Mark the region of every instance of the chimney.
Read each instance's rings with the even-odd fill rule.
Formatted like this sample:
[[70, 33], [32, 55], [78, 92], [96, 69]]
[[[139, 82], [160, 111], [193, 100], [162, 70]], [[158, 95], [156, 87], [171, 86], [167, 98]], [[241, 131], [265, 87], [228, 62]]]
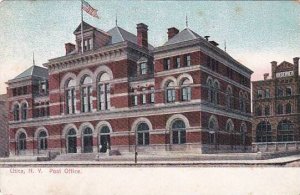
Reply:
[[271, 64], [272, 68], [271, 66], [272, 72], [272, 78], [274, 79], [276, 77], [276, 73], [277, 63], [276, 61], [272, 61]]
[[294, 67], [294, 74], [297, 78], [299, 74], [299, 57], [295, 57], [294, 59], [293, 57]]
[[262, 76], [264, 76], [264, 80], [267, 80], [269, 75], [269, 73], [266, 73]]
[[204, 38], [208, 41], [210, 36], [204, 36]]
[[148, 32], [148, 27], [147, 25], [143, 23], [139, 23], [138, 25], [137, 23], [137, 42], [140, 47], [148, 48], [148, 37], [147, 30]]
[[172, 38], [179, 33], [179, 30], [177, 28], [173, 27], [169, 28], [168, 29], [168, 40]]
[[75, 50], [75, 45], [71, 43], [65, 43], [65, 45], [66, 55], [70, 53]]

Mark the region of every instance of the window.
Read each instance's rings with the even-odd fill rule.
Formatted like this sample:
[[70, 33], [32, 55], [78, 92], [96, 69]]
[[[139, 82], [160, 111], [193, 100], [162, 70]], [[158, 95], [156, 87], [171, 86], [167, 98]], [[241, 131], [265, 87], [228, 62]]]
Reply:
[[291, 87], [287, 87], [286, 90], [286, 96], [291, 96], [292, 95], [292, 91]]
[[281, 88], [277, 88], [277, 95], [278, 97], [282, 97], [283, 95], [283, 90]]
[[150, 90], [150, 103], [155, 103], [155, 91], [154, 87], [151, 87]]
[[142, 88], [142, 104], [146, 104], [147, 103], [146, 92], [146, 88]]
[[208, 95], [208, 101], [212, 103], [213, 103], [214, 97], [214, 89], [213, 91], [214, 88], [213, 87], [212, 80], [210, 79], [207, 80]]
[[25, 103], [23, 103], [21, 107], [21, 118], [22, 120], [26, 120], [27, 118], [27, 104]]
[[268, 106], [265, 106], [265, 115], [268, 116], [270, 115], [270, 106], [266, 105]]
[[232, 108], [233, 106], [233, 101], [232, 88], [229, 86], [228, 85], [226, 92], [226, 105], [228, 109]]
[[141, 63], [140, 66], [140, 74], [142, 75], [147, 74], [147, 64], [145, 63]]
[[257, 126], [256, 131], [256, 142], [272, 142], [272, 132], [270, 123], [268, 122], [262, 121], [264, 122], [260, 122]]
[[19, 134], [18, 139], [18, 150], [21, 151], [26, 150], [26, 134], [23, 132]]
[[271, 89], [267, 88], [265, 90], [265, 96], [266, 98], [270, 98], [270, 90]]
[[84, 51], [88, 51], [93, 49], [93, 46], [92, 39], [88, 39], [84, 40], [84, 46], [83, 44], [84, 50]]
[[92, 80], [90, 76], [85, 76], [81, 83], [81, 111], [84, 112], [91, 112], [92, 106], [91, 96], [92, 86]]
[[241, 144], [244, 145], [246, 144], [246, 140], [247, 128], [245, 124], [243, 123], [240, 128], [241, 138], [240, 136], [241, 140]]
[[256, 116], [262, 116], [262, 111], [261, 106], [257, 106], [259, 107], [256, 107]]
[[213, 96], [213, 100], [215, 104], [218, 104], [219, 102], [219, 84], [216, 80], [214, 83], [214, 87], [213, 92], [214, 93]]
[[98, 83], [98, 110], [106, 110], [110, 109], [110, 85], [109, 83], [110, 77], [107, 73], [103, 73], [100, 77]]
[[176, 57], [175, 66], [175, 68], [180, 68], [181, 64], [180, 63], [180, 57]]
[[287, 103], [286, 106], [286, 114], [290, 114], [292, 111], [292, 107], [290, 103]]
[[231, 68], [227, 67], [227, 74], [228, 78], [232, 79], [233, 77], [233, 70]]
[[140, 123], [137, 128], [137, 144], [140, 145], [149, 145], [149, 127], [146, 123], [142, 122], [144, 123]]
[[75, 80], [71, 79], [72, 80], [69, 80], [67, 85], [66, 88], [66, 113], [69, 114], [74, 114], [75, 112], [76, 105], [75, 94]]
[[186, 61], [186, 66], [191, 66], [191, 56], [190, 55], [186, 55], [185, 57]]
[[169, 70], [170, 68], [170, 59], [164, 59], [164, 70]]
[[17, 105], [14, 105], [13, 110], [14, 121], [19, 121], [19, 108], [20, 110], [19, 105], [15, 104]]
[[45, 131], [41, 131], [38, 136], [38, 142], [40, 151], [41, 150], [46, 150], [48, 145], [47, 140], [47, 135]]
[[13, 94], [13, 96], [17, 96], [17, 89], [15, 87], [13, 90], [12, 88]]
[[283, 105], [282, 104], [278, 104], [277, 107], [277, 114], [283, 114]]
[[135, 96], [132, 96], [132, 104], [133, 106], [137, 106], [138, 104], [138, 99], [137, 95], [133, 95]]
[[264, 98], [263, 90], [259, 89], [257, 92], [257, 98], [259, 99]]
[[229, 132], [233, 132], [234, 130], [234, 126], [232, 121], [230, 120], [228, 120], [226, 124], [226, 131]]
[[172, 127], [172, 143], [175, 144], [182, 144], [186, 143], [186, 130], [185, 123], [181, 120], [175, 120], [177, 121], [173, 122]]
[[278, 130], [277, 141], [281, 142], [288, 141], [294, 141], [294, 126], [292, 122], [288, 120], [284, 120], [280, 122], [279, 123], [277, 129]]
[[245, 94], [242, 92], [239, 93], [239, 97], [240, 111], [242, 112], [246, 112], [246, 100], [247, 102], [246, 94]]
[[191, 89], [190, 85], [189, 87], [190, 83], [189, 79], [185, 79], [182, 83], [181, 88], [181, 100], [183, 101], [187, 101], [191, 100]]
[[172, 81], [171, 81], [167, 84], [166, 89], [166, 102], [169, 103], [175, 102], [176, 97], [175, 96], [175, 83]]

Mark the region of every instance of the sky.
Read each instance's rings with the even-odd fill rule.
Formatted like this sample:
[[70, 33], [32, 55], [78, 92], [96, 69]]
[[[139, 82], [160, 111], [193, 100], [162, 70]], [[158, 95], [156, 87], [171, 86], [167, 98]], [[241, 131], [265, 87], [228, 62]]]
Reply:
[[[280, 62], [285, 60], [291, 62], [293, 57], [300, 57], [300, 1], [189, 1], [100, 1], [86, 0], [90, 5], [99, 10], [100, 20], [84, 14], [84, 20], [94, 26], [106, 31], [114, 27], [117, 14], [118, 25], [126, 30], [136, 34], [136, 24], [142, 22], [148, 25], [148, 38], [150, 43], [155, 46], [159, 46], [167, 41], [167, 28], [175, 27], [182, 31], [186, 26], [186, 14], [188, 18], [188, 27], [202, 36], [210, 35], [210, 39], [220, 43], [219, 47], [223, 50], [226, 41], [227, 52], [233, 57], [253, 71], [252, 80], [259, 80], [263, 78], [263, 73], [270, 72], [271, 67], [270, 62], [274, 60]], [[80, 0], [59, 1], [51, 0], [0, 1], [0, 94], [6, 93], [6, 81], [12, 79], [32, 65], [32, 54], [35, 53], [35, 63], [40, 66], [52, 58], [56, 58], [65, 54], [64, 44], [68, 42], [75, 43], [74, 31], [81, 21]]]

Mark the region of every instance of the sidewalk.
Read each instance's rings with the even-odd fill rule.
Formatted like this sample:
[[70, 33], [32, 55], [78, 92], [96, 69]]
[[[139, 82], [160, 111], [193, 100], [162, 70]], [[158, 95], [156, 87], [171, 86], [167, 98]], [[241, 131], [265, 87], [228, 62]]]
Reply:
[[235, 166], [283, 166], [289, 163], [296, 162], [300, 162], [300, 155], [292, 155], [294, 156], [289, 156], [271, 159], [265, 160], [187, 160], [157, 160], [159, 159], [153, 160], [143, 160], [143, 157], [139, 158], [137, 164], [134, 163], [134, 157], [130, 158], [112, 158], [110, 161], [108, 156], [107, 158], [102, 157], [98, 160], [82, 161], [53, 161], [31, 162], [0, 162], [0, 167], [11, 167], [18, 166], [16, 167], [29, 166], [37, 166], [41, 167], [46, 166], [44, 167], [53, 166], [72, 166], [95, 167], [99, 167], [103, 166], [108, 167], [115, 167], [122, 166], [126, 167], [141, 166], [185, 166], [212, 166], [216, 167], [221, 166], [228, 166], [226, 167]]

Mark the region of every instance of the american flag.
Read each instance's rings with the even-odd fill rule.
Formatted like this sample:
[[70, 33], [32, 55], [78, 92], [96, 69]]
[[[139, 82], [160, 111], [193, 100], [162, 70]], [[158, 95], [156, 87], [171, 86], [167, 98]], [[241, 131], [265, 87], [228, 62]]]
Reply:
[[82, 1], [82, 9], [90, 15], [94, 17], [99, 19], [99, 17], [97, 13], [98, 10], [93, 8], [90, 4], [83, 0]]

